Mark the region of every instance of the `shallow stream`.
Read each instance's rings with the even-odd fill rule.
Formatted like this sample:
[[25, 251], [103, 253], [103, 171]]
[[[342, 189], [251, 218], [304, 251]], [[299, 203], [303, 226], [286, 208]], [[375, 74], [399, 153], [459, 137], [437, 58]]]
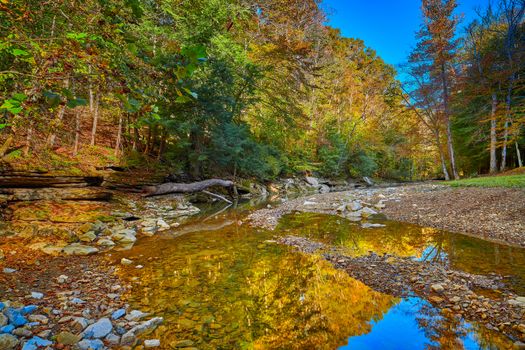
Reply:
[[502, 336], [480, 326], [442, 317], [439, 311], [423, 300], [415, 297], [401, 299], [374, 291], [362, 283], [335, 269], [319, 257], [295, 253], [289, 248], [268, 241], [280, 235], [299, 235], [345, 247], [353, 255], [366, 254], [371, 251], [431, 260], [473, 273], [494, 273], [506, 275], [509, 286], [523, 295], [525, 288], [525, 250], [483, 241], [474, 238], [401, 223], [383, 222], [387, 227], [367, 229], [339, 217], [315, 214], [294, 214], [284, 217], [275, 232], [252, 228], [240, 222], [246, 215], [246, 209], [227, 210], [212, 217], [200, 216], [173, 231], [142, 240], [131, 250], [110, 256], [116, 262], [122, 257], [133, 259], [136, 264], [144, 265], [144, 269], [121, 268], [122, 277], [131, 281], [134, 287], [127, 298], [131, 306], [165, 318], [164, 323], [149, 338], [160, 338], [164, 348], [211, 349], [501, 349], [512, 348], [512, 343]]

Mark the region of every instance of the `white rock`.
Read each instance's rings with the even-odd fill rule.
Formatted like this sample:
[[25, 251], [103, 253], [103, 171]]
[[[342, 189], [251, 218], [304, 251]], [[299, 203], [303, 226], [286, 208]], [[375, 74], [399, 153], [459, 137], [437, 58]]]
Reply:
[[35, 299], [39, 299], [38, 300], [43, 298], [44, 296], [44, 294], [39, 292], [31, 292], [31, 297]]
[[134, 262], [131, 260], [126, 258], [122, 258], [121, 260], [121, 264], [124, 265], [130, 265]]
[[144, 343], [144, 347], [147, 348], [152, 348], [159, 347], [160, 345], [160, 340], [158, 339], [151, 339], [149, 340], [145, 340]]

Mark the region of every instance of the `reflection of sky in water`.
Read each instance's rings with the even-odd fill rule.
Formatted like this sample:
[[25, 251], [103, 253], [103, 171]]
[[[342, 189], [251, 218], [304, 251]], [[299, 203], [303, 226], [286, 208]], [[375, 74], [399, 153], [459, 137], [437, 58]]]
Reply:
[[[388, 349], [395, 350], [418, 349], [426, 349], [440, 346], [435, 342], [429, 338], [428, 329], [426, 333], [419, 323], [418, 318], [434, 324], [443, 319], [435, 315], [421, 314], [422, 308], [431, 308], [430, 304], [421, 299], [413, 297], [405, 299], [390, 309], [381, 320], [371, 322], [372, 328], [371, 332], [363, 335], [349, 338], [348, 344], [339, 348], [339, 350], [367, 350]], [[466, 350], [473, 349], [482, 349], [471, 326], [463, 323], [462, 327], [465, 331], [467, 335], [458, 334], [458, 347]]]
[[421, 261], [443, 262], [442, 263], [446, 262], [448, 257], [446, 252], [442, 251], [440, 251], [436, 245], [431, 245], [426, 248], [423, 251], [420, 257], [418, 259], [416, 256], [416, 260]]

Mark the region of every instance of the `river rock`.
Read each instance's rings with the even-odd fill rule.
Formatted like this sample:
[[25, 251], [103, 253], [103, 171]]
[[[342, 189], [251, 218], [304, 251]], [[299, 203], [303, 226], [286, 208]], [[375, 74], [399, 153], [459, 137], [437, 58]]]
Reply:
[[144, 343], [144, 347], [147, 348], [152, 348], [159, 347], [161, 344], [159, 339], [151, 339], [149, 340], [145, 340]]
[[445, 289], [441, 284], [432, 284], [431, 286], [431, 290], [437, 293], [443, 293]]
[[71, 323], [71, 328], [77, 332], [80, 332], [84, 330], [89, 324], [88, 320], [82, 317], [75, 317]]
[[49, 320], [46, 316], [42, 315], [32, 315], [28, 316], [29, 321], [33, 322], [37, 322], [44, 325], [48, 324]]
[[5, 326], [8, 322], [8, 318], [2, 313], [0, 313], [0, 327], [1, 327]]
[[120, 262], [123, 265], [130, 265], [134, 262], [131, 260], [126, 258], [122, 258]]
[[97, 243], [98, 246], [107, 247], [111, 247], [115, 245], [115, 241], [114, 243], [111, 239], [104, 238], [102, 238], [98, 240]]
[[10, 334], [0, 334], [0, 349], [5, 350], [10, 350], [15, 349], [18, 345], [19, 341], [16, 337]]
[[99, 251], [97, 248], [89, 246], [76, 243], [73, 243], [63, 248], [63, 253], [67, 255], [75, 255], [80, 256], [91, 255], [96, 253]]
[[131, 345], [135, 344], [137, 336], [144, 333], [148, 331], [152, 331], [154, 329], [163, 322], [163, 317], [156, 317], [152, 319], [142, 323], [134, 327], [123, 335], [121, 339], [121, 345], [125, 346], [127, 345]]
[[366, 207], [365, 207], [359, 211], [361, 211], [361, 216], [366, 218], [372, 216], [372, 215], [376, 215], [377, 213], [376, 211], [370, 208]]
[[305, 177], [305, 180], [310, 186], [315, 187], [317, 188], [320, 185], [318, 179], [313, 177], [307, 177], [309, 176]]
[[80, 241], [89, 243], [94, 241], [97, 237], [95, 233], [92, 231], [90, 231], [80, 236], [79, 239]]
[[93, 338], [98, 339], [102, 338], [106, 336], [113, 330], [113, 326], [111, 322], [108, 318], [102, 318], [86, 328], [82, 334], [84, 338]]
[[77, 343], [77, 345], [78, 349], [83, 350], [100, 350], [104, 348], [104, 343], [99, 339], [93, 339], [95, 340], [87, 339], [83, 339], [83, 340]]
[[143, 318], [149, 315], [150, 314], [142, 312], [139, 310], [132, 310], [132, 311], [128, 313], [125, 317], [126, 320], [131, 321], [138, 321]]
[[34, 299], [38, 299], [38, 300], [43, 298], [44, 296], [44, 294], [39, 292], [31, 292], [31, 297]]
[[120, 337], [117, 335], [113, 333], [109, 333], [105, 338], [105, 342], [107, 342], [109, 346], [110, 345], [115, 345], [115, 346], [120, 344]]
[[59, 333], [56, 337], [56, 341], [60, 344], [67, 345], [73, 345], [77, 343], [81, 340], [81, 337], [69, 332], [65, 331]]
[[360, 202], [358, 201], [353, 201], [347, 205], [347, 208], [352, 211], [357, 211], [362, 209], [362, 206]]

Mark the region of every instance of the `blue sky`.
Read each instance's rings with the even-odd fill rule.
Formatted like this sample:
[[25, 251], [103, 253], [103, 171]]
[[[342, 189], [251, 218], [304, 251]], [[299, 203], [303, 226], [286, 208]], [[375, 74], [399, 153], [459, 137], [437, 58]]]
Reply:
[[[340, 29], [345, 37], [358, 38], [364, 40], [365, 44], [377, 51], [380, 56], [388, 63], [395, 65], [405, 62], [409, 52], [415, 44], [415, 33], [418, 29], [421, 22], [420, 8], [421, 0], [323, 0], [324, 7], [327, 11], [329, 16], [329, 25]], [[464, 19], [459, 29], [476, 17], [475, 8], [484, 7], [488, 0], [458, 0], [458, 13], [464, 13]]]

